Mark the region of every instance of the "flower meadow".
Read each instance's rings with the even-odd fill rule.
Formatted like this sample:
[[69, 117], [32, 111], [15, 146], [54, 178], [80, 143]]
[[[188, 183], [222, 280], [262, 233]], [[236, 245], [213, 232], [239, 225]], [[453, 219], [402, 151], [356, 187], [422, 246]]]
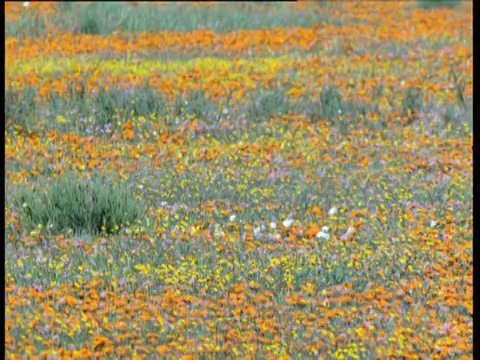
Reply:
[[60, 3], [10, 2], [5, 4], [5, 194], [5, 345], [7, 358], [80, 359], [104, 358], [255, 359], [467, 359], [472, 357], [472, 2], [381, 1], [339, 2], [280, 3]]

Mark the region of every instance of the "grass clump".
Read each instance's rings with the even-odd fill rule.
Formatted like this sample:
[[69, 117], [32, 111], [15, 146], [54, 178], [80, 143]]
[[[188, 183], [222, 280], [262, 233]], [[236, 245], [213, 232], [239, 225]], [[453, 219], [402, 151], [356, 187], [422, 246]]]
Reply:
[[[6, 34], [10, 37], [24, 38], [28, 36], [46, 36], [49, 26], [53, 26], [64, 32], [74, 30], [84, 34], [99, 35], [108, 35], [115, 31], [121, 31], [127, 33], [151, 31], [164, 31], [189, 32], [207, 28], [213, 31], [225, 33], [242, 29], [253, 29], [290, 26], [309, 27], [316, 23], [339, 21], [325, 15], [325, 11], [315, 4], [311, 5], [312, 10], [307, 12], [301, 11], [295, 4], [283, 3], [237, 3], [218, 5], [190, 5], [181, 6], [171, 3], [156, 4], [148, 3], [136, 3], [109, 2], [71, 3], [67, 2], [56, 5], [56, 11], [50, 14], [40, 13], [33, 11], [24, 11], [21, 17], [15, 20], [11, 14], [6, 17]], [[328, 4], [322, 4], [322, 8], [327, 8]]]
[[411, 123], [416, 118], [417, 114], [423, 110], [423, 93], [421, 89], [416, 89], [413, 87], [409, 87], [404, 90], [402, 98], [402, 117], [408, 118], [408, 123]]
[[337, 86], [326, 86], [321, 93], [319, 99], [309, 101], [307, 105], [304, 106], [308, 109], [307, 114], [312, 122], [325, 121], [331, 125], [341, 125], [336, 122], [338, 118], [349, 114], [354, 117], [361, 115], [365, 116], [368, 112], [369, 108], [366, 104], [345, 100]]
[[118, 232], [121, 228], [133, 223], [145, 214], [145, 207], [132, 197], [132, 193], [129, 188], [121, 186], [117, 184], [102, 182], [96, 179], [77, 179], [70, 175], [65, 175], [56, 179], [43, 191], [33, 189], [25, 190], [20, 196], [27, 224], [32, 227], [44, 227], [53, 234], [59, 234], [67, 230], [71, 229], [78, 233], [84, 233], [93, 234]]
[[33, 87], [27, 88], [22, 91], [7, 87], [5, 93], [5, 123], [11, 122], [13, 125], [20, 126], [25, 133], [35, 128], [35, 118], [38, 111], [38, 107], [36, 101], [36, 96], [37, 92]]
[[420, 0], [416, 3], [419, 8], [426, 9], [444, 8], [446, 7], [453, 8], [457, 7], [461, 4], [461, 0]]

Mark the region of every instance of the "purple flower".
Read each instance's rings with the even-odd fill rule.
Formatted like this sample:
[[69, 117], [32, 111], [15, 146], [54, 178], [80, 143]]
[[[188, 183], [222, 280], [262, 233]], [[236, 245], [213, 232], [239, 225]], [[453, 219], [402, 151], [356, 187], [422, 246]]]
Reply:
[[256, 240], [259, 240], [263, 238], [263, 234], [261, 233], [255, 233], [254, 235]]

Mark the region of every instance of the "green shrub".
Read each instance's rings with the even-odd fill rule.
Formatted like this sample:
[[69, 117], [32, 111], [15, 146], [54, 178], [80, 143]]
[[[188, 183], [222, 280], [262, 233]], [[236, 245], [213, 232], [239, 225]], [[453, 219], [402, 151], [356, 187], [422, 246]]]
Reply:
[[426, 9], [431, 9], [444, 7], [448, 7], [453, 8], [459, 6], [461, 2], [461, 0], [419, 0], [418, 2], [417, 0], [417, 5], [419, 8]]
[[417, 89], [413, 87], [409, 87], [403, 91], [402, 98], [402, 117], [408, 117], [408, 123], [411, 123], [415, 119], [419, 112], [423, 111], [424, 107], [423, 100], [423, 92], [421, 89]]
[[78, 233], [98, 234], [103, 232], [108, 233], [114, 233], [139, 219], [145, 214], [146, 208], [132, 197], [131, 189], [110, 182], [103, 181], [99, 179], [77, 179], [69, 174], [56, 179], [44, 190], [25, 190], [20, 196], [21, 206], [23, 206], [26, 221], [28, 226], [35, 227], [40, 224], [48, 231], [54, 234], [58, 234], [70, 229]]
[[268, 121], [273, 116], [279, 114], [285, 114], [290, 111], [294, 112], [295, 110], [294, 105], [286, 94], [286, 90], [282, 88], [278, 88], [273, 90], [269, 89], [258, 93], [254, 93], [250, 94], [250, 100], [244, 110], [245, 115], [248, 119], [252, 119], [257, 122], [264, 121]]
[[101, 33], [101, 28], [98, 15], [95, 11], [94, 7], [91, 4], [83, 6], [80, 12], [80, 31], [85, 34], [89, 34], [96, 35]]
[[213, 117], [218, 111], [218, 106], [208, 99], [203, 89], [198, 90], [190, 90], [187, 96], [179, 96], [175, 97], [173, 103], [169, 105], [171, 113], [173, 117], [180, 117], [188, 115], [194, 116], [198, 119], [206, 121], [210, 120], [211, 121]]
[[447, 127], [450, 123], [452, 127], [455, 130], [459, 129], [463, 132], [467, 128], [470, 132], [473, 128], [473, 102], [471, 98], [464, 102], [466, 106], [456, 106], [450, 103], [445, 106], [442, 116], [445, 124]]
[[321, 121], [321, 120], [326, 121], [332, 125], [335, 125], [335, 120], [341, 116], [345, 117], [348, 115], [353, 118], [361, 115], [365, 116], [369, 110], [369, 105], [362, 103], [353, 101], [345, 100], [336, 86], [327, 86], [322, 91], [318, 100], [309, 101], [304, 106], [310, 120], [314, 122]]
[[22, 126], [23, 132], [27, 133], [34, 130], [35, 126], [35, 119], [38, 115], [37, 111], [38, 107], [35, 99], [37, 92], [33, 87], [29, 87], [22, 91], [17, 90], [10, 87], [6, 87], [5, 92], [5, 126], [10, 119], [12, 122], [13, 126]]
[[311, 121], [315, 122], [320, 121], [324, 121], [331, 122], [339, 115], [339, 111], [342, 107], [342, 97], [337, 87], [334, 86], [332, 87], [327, 86], [327, 87], [323, 89], [318, 100], [309, 100], [306, 105], [307, 109], [308, 109], [307, 114]]

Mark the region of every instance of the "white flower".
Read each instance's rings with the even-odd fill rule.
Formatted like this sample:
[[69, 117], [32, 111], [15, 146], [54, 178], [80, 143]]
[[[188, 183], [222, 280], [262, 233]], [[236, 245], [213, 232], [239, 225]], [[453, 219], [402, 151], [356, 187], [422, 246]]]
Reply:
[[157, 132], [155, 131], [153, 131], [153, 135], [156, 136], [157, 136]]
[[337, 214], [338, 212], [338, 208], [334, 206], [335, 207], [333, 207], [328, 211], [328, 215], [331, 216], [333, 216]]
[[325, 233], [328, 233], [329, 229], [328, 226], [323, 226], [321, 231]]
[[322, 231], [318, 232], [316, 235], [317, 238], [325, 240], [329, 240], [330, 239], [330, 235], [326, 232], [323, 231], [323, 228]]
[[354, 227], [350, 226], [349, 226], [346, 232], [341, 238], [341, 240], [345, 240], [347, 239], [354, 233], [355, 229]]
[[276, 229], [277, 225], [275, 222], [270, 222], [269, 226], [273, 229]]
[[286, 228], [288, 228], [292, 226], [294, 222], [294, 220], [290, 219], [285, 220], [283, 222], [283, 226]]
[[144, 188], [143, 185], [140, 184], [138, 187], [139, 189], [143, 189]]
[[163, 201], [159, 204], [162, 206], [163, 206], [163, 207], [168, 205], [169, 204], [165, 201]]
[[30, 7], [29, 6], [29, 2], [28, 1], [24, 1], [26, 2], [23, 2], [23, 6], [26, 8]]
[[236, 215], [232, 215], [229, 217], [229, 221], [231, 222], [234, 222], [236, 219]]
[[432, 227], [432, 228], [436, 226], [437, 225], [437, 221], [431, 221], [430, 223], [430, 227]]

